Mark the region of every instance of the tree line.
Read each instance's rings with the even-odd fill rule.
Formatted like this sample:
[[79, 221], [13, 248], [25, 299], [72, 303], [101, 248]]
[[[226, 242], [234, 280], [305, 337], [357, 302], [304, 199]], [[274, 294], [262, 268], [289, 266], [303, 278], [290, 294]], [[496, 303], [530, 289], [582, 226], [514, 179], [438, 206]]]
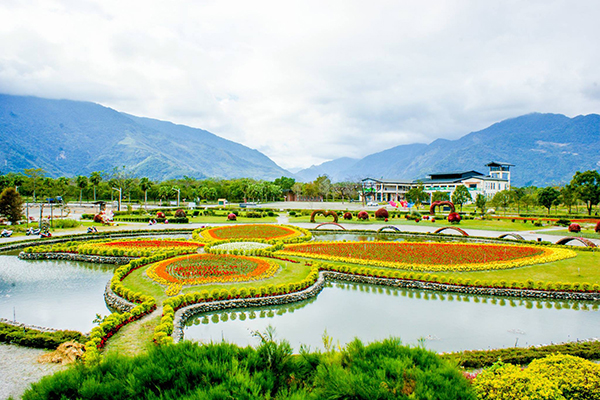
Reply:
[[[231, 202], [270, 201], [282, 200], [287, 193], [292, 193], [296, 196], [320, 197], [328, 201], [358, 199], [363, 188], [360, 180], [332, 183], [328, 176], [320, 176], [308, 183], [296, 182], [294, 178], [283, 177], [270, 181], [247, 178], [229, 179], [210, 178], [198, 179], [187, 177], [156, 182], [144, 177], [136, 177], [124, 166], [107, 172], [95, 171], [88, 176], [82, 175], [70, 178], [64, 177], [52, 178], [41, 168], [26, 169], [21, 173], [0, 174], [0, 190], [13, 186], [21, 196], [26, 196], [34, 202], [45, 202], [49, 198], [62, 197], [64, 201], [105, 201], [119, 199], [119, 194], [123, 201], [146, 203], [151, 202], [185, 201], [210, 202], [223, 197]], [[551, 211], [552, 207], [565, 206], [570, 214], [574, 206], [585, 205], [588, 215], [592, 215], [592, 208], [600, 203], [600, 174], [595, 170], [576, 173], [568, 184], [558, 187], [551, 186], [539, 188], [533, 186], [515, 187], [498, 192], [492, 199], [479, 195], [474, 199], [465, 186], [458, 186], [453, 193], [435, 192], [431, 197], [421, 185], [410, 189], [406, 196], [408, 201], [418, 205], [427, 201], [448, 200], [461, 207], [472, 202], [482, 213], [487, 206], [505, 210], [510, 207], [520, 213], [539, 206]]]

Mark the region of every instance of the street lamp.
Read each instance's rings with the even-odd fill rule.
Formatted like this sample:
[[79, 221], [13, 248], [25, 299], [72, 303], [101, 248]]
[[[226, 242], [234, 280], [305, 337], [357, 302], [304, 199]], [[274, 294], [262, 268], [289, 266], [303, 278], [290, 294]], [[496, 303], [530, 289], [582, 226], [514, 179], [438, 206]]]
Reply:
[[119, 211], [120, 211], [122, 196], [122, 188], [114, 188], [114, 187], [111, 189], [118, 191], [119, 193], [118, 210]]
[[178, 194], [177, 203], [178, 208], [180, 204], [180, 189], [178, 188], [173, 188], [173, 190], [177, 191]]

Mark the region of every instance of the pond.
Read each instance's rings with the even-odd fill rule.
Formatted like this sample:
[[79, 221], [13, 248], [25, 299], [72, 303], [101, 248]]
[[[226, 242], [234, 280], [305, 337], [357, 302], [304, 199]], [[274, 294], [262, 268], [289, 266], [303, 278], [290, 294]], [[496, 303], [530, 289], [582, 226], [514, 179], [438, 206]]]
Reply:
[[11, 255], [0, 255], [0, 317], [23, 323], [59, 329], [72, 329], [88, 333], [94, 326], [93, 322], [96, 312], [105, 315], [110, 313], [106, 306], [103, 296], [105, 286], [112, 276], [115, 268], [113, 265], [104, 265], [80, 262], [72, 262], [51, 260], [25, 261]]
[[226, 340], [240, 345], [257, 344], [257, 340], [251, 336], [252, 331], [264, 331], [269, 324], [276, 328], [277, 338], [288, 340], [296, 352], [302, 343], [313, 349], [322, 349], [322, 335], [326, 332], [337, 343], [344, 345], [357, 336], [364, 342], [379, 340], [392, 336], [401, 338], [402, 343], [416, 345], [422, 341], [426, 348], [439, 352], [510, 347], [556, 343], [596, 337], [600, 331], [598, 303], [527, 300], [476, 296], [390, 288], [368, 285], [335, 282], [330, 284], [316, 297], [306, 302], [275, 307], [252, 309], [243, 309], [197, 316], [188, 321], [184, 333], [185, 339], [198, 340], [205, 342]]

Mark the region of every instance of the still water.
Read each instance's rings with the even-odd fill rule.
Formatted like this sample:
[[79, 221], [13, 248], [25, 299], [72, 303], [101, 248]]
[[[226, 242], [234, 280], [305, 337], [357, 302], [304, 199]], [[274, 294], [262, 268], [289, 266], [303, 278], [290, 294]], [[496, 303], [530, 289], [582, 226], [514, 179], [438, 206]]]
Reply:
[[388, 288], [361, 284], [331, 283], [316, 297], [306, 302], [276, 307], [237, 310], [197, 316], [189, 321], [184, 333], [185, 339], [197, 340], [205, 342], [226, 340], [240, 345], [257, 344], [257, 340], [252, 336], [252, 331], [264, 331], [269, 324], [276, 328], [277, 338], [288, 340], [296, 352], [302, 343], [313, 349], [323, 349], [322, 338], [324, 331], [342, 346], [357, 337], [366, 342], [383, 339], [391, 336], [400, 337], [403, 343], [415, 345], [422, 341], [426, 348], [440, 352], [546, 344], [598, 337], [600, 330], [600, 315], [597, 303], [528, 300], [474, 296]]
[[92, 322], [97, 312], [103, 315], [109, 314], [103, 298], [104, 289], [114, 272], [114, 266], [79, 262], [56, 261], [52, 260], [26, 261], [10, 255], [0, 255], [0, 317], [11, 320], [16, 317], [17, 322], [60, 329], [70, 329], [88, 332], [95, 326]]

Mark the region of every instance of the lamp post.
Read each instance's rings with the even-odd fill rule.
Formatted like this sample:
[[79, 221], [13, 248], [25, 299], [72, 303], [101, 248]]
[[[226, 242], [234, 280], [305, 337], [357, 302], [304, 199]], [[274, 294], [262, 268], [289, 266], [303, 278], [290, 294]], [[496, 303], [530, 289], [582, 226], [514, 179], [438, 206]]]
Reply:
[[113, 187], [112, 189], [119, 192], [118, 209], [118, 211], [120, 211], [122, 196], [122, 188], [115, 188]]
[[178, 188], [173, 188], [173, 190], [177, 191], [178, 195], [177, 200], [177, 205], [179, 208], [180, 202], [180, 189]]

